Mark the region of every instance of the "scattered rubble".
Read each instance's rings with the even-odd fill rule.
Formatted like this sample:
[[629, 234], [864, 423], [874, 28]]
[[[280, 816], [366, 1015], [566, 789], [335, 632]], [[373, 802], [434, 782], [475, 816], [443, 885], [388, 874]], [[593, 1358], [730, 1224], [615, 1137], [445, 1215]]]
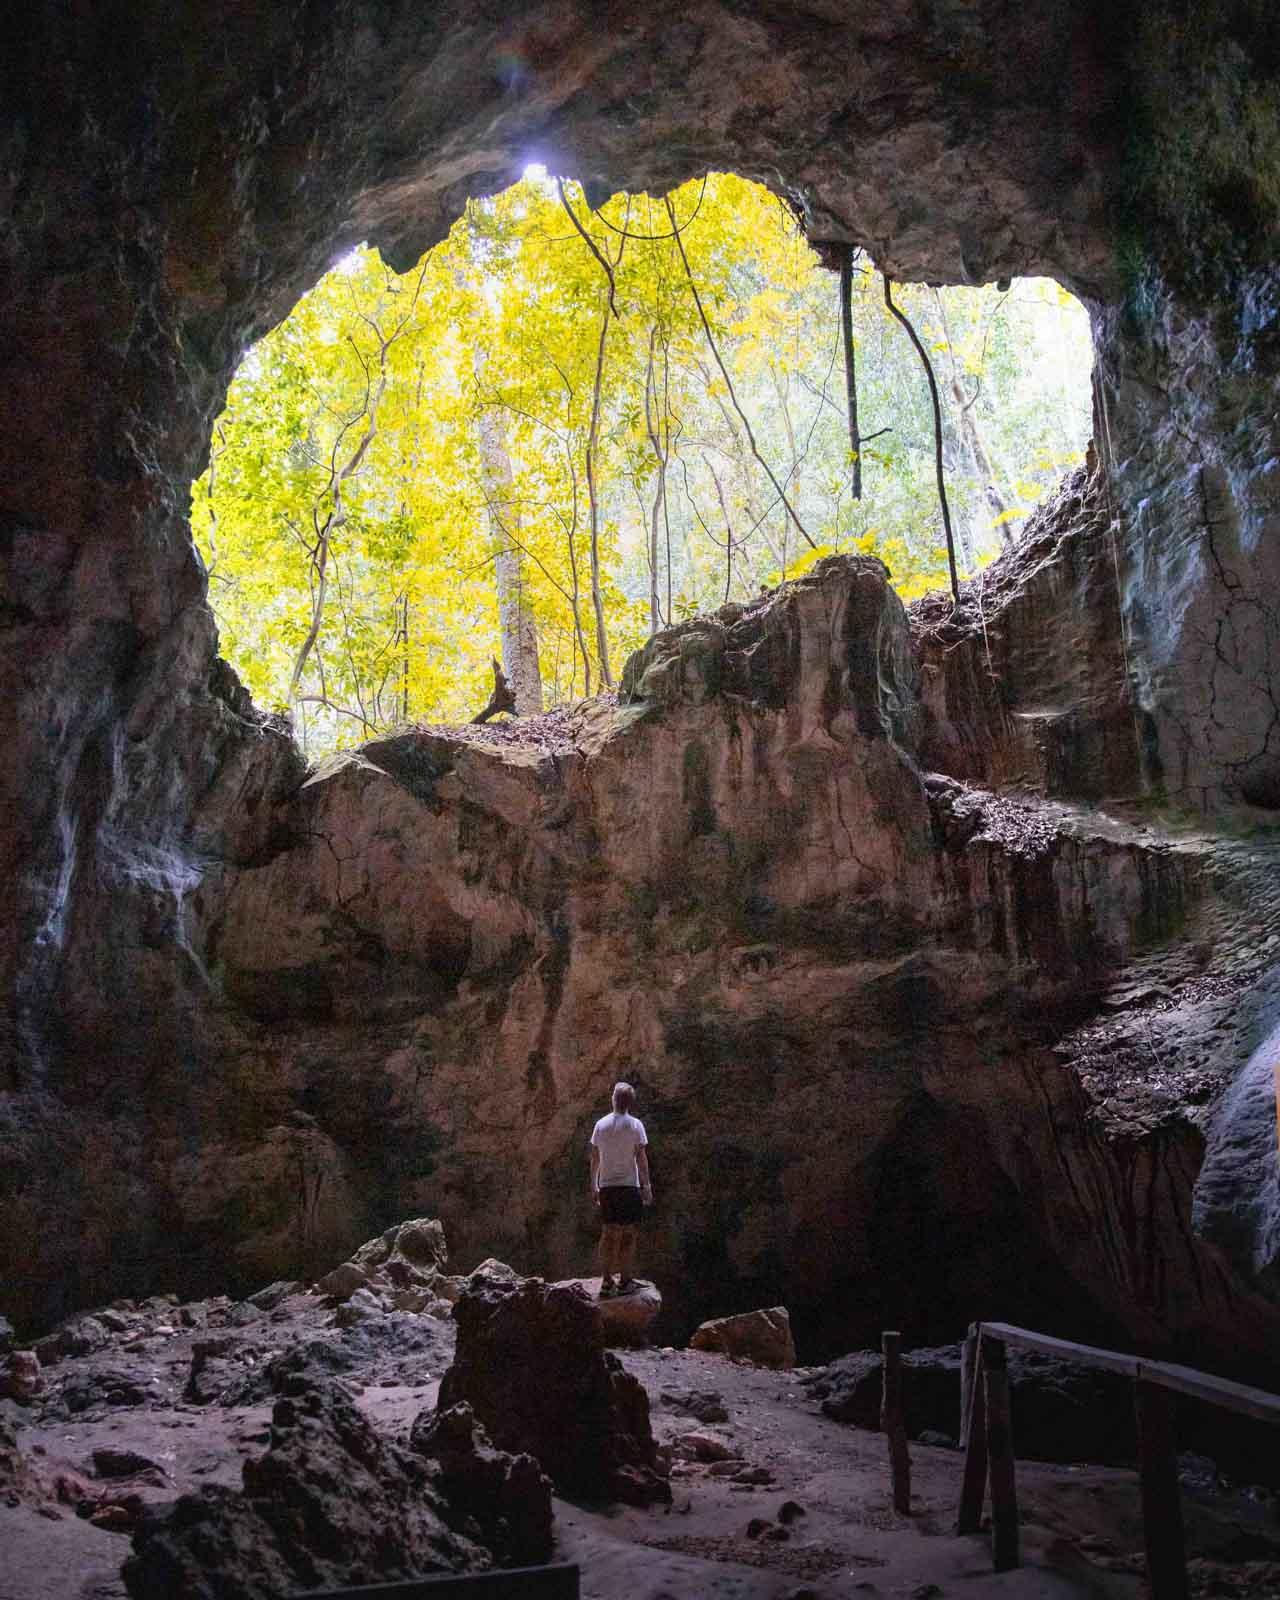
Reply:
[[443, 1272], [449, 1256], [442, 1225], [436, 1219], [418, 1218], [401, 1223], [361, 1246], [350, 1260], [339, 1265], [317, 1281], [315, 1291], [343, 1305], [338, 1325], [348, 1326], [394, 1309], [447, 1318], [463, 1281]]

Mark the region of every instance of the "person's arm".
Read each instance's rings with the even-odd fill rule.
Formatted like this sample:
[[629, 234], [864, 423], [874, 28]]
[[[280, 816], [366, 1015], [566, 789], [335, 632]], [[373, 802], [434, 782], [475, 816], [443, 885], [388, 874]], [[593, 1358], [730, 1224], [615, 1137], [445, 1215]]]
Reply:
[[596, 1206], [600, 1206], [599, 1183], [600, 1154], [598, 1147], [593, 1144], [590, 1148], [590, 1174], [589, 1191]]
[[652, 1190], [647, 1155], [647, 1145], [642, 1145], [637, 1148], [636, 1155], [637, 1169], [640, 1180], [643, 1204], [652, 1204]]

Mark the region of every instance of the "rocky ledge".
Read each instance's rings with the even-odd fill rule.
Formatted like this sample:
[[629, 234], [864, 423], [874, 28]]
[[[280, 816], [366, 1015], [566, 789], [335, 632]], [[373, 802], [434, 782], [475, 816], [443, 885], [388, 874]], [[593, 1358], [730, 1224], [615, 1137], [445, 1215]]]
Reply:
[[[1112, 560], [1098, 482], [1080, 474], [956, 609], [936, 601], [908, 616], [876, 560], [837, 556], [755, 602], [661, 632], [628, 663], [619, 692], [504, 730], [411, 730], [335, 757], [290, 787], [267, 731], [237, 793], [211, 788], [201, 828], [220, 837], [253, 796], [252, 847], [201, 862], [183, 902], [185, 1033], [179, 1054], [157, 1038], [104, 1104], [35, 1092], [11, 1104], [30, 1136], [12, 1142], [25, 1208], [64, 1206], [39, 1155], [53, 1128], [78, 1172], [75, 1204], [150, 1241], [137, 1258], [187, 1294], [313, 1275], [398, 1216], [439, 1215], [459, 1249], [570, 1278], [591, 1259], [595, 1220], [583, 1197], [586, 1139], [616, 1077], [635, 1080], [651, 1138], [658, 1203], [646, 1223], [641, 1265], [663, 1290], [658, 1337], [743, 1307], [787, 1303], [802, 1352], [824, 1353], [896, 1325], [917, 1341], [950, 1339], [975, 1316], [998, 1316], [1271, 1374], [1277, 1196], [1260, 1052], [1275, 1024], [1276, 841], [1193, 826], [1128, 792], [1136, 724], [1124, 701]], [[450, 1303], [447, 1272], [389, 1258], [351, 1262], [351, 1302]], [[72, 1277], [14, 1275], [9, 1315], [29, 1326], [48, 1314], [47, 1284], [105, 1278], [87, 1223]], [[103, 1118], [120, 1132], [110, 1167], [87, 1157]], [[1048, 705], [1052, 663], [1077, 663]]]

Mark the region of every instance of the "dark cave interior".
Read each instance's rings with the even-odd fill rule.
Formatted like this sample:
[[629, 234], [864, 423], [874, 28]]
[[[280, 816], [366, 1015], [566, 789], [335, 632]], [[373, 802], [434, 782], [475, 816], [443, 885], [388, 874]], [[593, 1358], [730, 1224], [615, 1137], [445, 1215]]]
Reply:
[[[201, 1], [174, 23], [167, 6], [37, 7], [6, 63], [0, 364], [11, 425], [0, 432], [0, 675], [4, 676], [0, 966], [8, 1004], [0, 1082], [0, 1311], [26, 1339], [114, 1295], [235, 1293], [323, 1270], [404, 1217], [440, 1217], [457, 1261], [494, 1256], [551, 1276], [579, 1270], [593, 1236], [573, 1164], [618, 1064], [641, 1060], [666, 1196], [646, 1248], [678, 1324], [777, 1297], [816, 1357], [867, 1342], [890, 1317], [923, 1344], [997, 1314], [1275, 1384], [1280, 1203], [1270, 1042], [1280, 1027], [1277, 672], [1280, 119], [1275, 27], [1261, 0], [1148, 0], [1126, 9], [1053, 3], [657, 8], [623, 19], [577, 3], [423, 9], [371, 0], [306, 10]], [[630, 661], [618, 701], [580, 707], [563, 742], [523, 761], [493, 742], [404, 734], [305, 779], [300, 753], [220, 661], [185, 506], [235, 363], [335, 257], [366, 238], [403, 266], [446, 231], [468, 195], [495, 193], [539, 158], [591, 190], [666, 188], [711, 166], [761, 179], [801, 208], [810, 239], [854, 241], [899, 280], [956, 284], [1049, 273], [1088, 304], [1095, 332], [1095, 455], [961, 604], [902, 606], [871, 563], [841, 557], [763, 603], [660, 632]]]

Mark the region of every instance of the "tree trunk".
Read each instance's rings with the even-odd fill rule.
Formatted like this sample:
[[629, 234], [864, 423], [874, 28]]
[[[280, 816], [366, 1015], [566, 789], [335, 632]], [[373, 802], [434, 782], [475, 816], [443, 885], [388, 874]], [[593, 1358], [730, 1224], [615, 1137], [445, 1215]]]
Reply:
[[[659, 413], [655, 367], [655, 349], [658, 331], [655, 325], [650, 331], [644, 395], [646, 428], [656, 464], [654, 494], [649, 520], [650, 632], [655, 634], [663, 624], [659, 584], [660, 570], [659, 537], [666, 513], [666, 486], [667, 452], [663, 447], [661, 418]], [[668, 589], [670, 585], [670, 574], [668, 569]]]
[[[537, 625], [529, 603], [523, 552], [519, 546], [520, 517], [513, 496], [514, 475], [507, 447], [503, 422], [497, 409], [489, 406], [478, 413], [477, 422], [483, 488], [494, 555], [494, 578], [498, 604], [503, 672], [513, 692], [517, 716], [537, 715], [543, 709]], [[483, 353], [477, 353], [477, 367], [483, 366]]]
[[974, 502], [980, 491], [979, 485], [980, 471], [969, 447], [969, 439], [964, 425], [963, 396], [953, 382], [948, 389], [957, 406], [958, 428], [944, 432], [943, 448], [944, 466], [949, 482], [958, 486], [958, 495], [954, 513], [955, 532], [961, 567], [966, 576], [971, 576], [976, 568], [976, 532], [981, 523], [974, 516]]
[[602, 386], [608, 335], [612, 311], [612, 283], [609, 296], [603, 304], [594, 377], [592, 408], [585, 454], [585, 467], [589, 505], [589, 564], [591, 597], [595, 622], [597, 656], [602, 682], [607, 689], [614, 687], [609, 657], [608, 639], [602, 593], [600, 547], [600, 499], [596, 472], [602, 401]]
[[846, 404], [852, 463], [852, 495], [855, 500], [862, 499], [862, 441], [859, 421], [855, 353], [852, 324], [852, 288], [854, 245], [844, 244], [840, 259], [840, 300], [843, 356], [846, 382]]
[[[986, 507], [1005, 547], [1013, 542], [1013, 529], [1006, 518], [1007, 504], [998, 484], [997, 476], [974, 413], [980, 387], [975, 386], [973, 395], [966, 396], [943, 302], [939, 291], [935, 287], [934, 294], [950, 358], [951, 370], [951, 395], [957, 409], [961, 442], [973, 464], [975, 477], [981, 488]], [[977, 382], [980, 386], [984, 373], [979, 373]]]
[[998, 476], [974, 414], [973, 400], [966, 400], [957, 381], [953, 379], [953, 395], [959, 411], [962, 435], [973, 462], [977, 478], [981, 485], [986, 507], [999, 533], [1003, 546], [1007, 547], [1013, 543], [1017, 530], [1016, 523], [1009, 520], [1007, 502], [999, 486]]

